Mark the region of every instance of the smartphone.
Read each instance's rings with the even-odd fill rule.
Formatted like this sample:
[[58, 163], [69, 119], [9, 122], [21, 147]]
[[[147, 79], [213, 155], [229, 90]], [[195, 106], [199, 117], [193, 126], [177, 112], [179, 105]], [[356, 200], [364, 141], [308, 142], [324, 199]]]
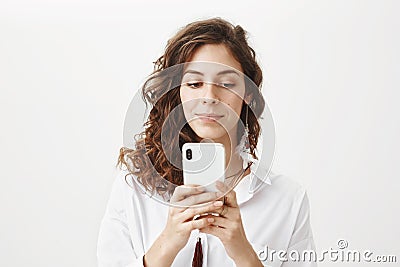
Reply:
[[206, 191], [212, 191], [216, 192], [220, 191], [215, 187], [215, 182], [218, 181], [224, 182], [225, 178], [225, 149], [223, 144], [219, 143], [185, 143], [182, 148], [182, 163], [184, 184], [194, 184], [204, 186]]

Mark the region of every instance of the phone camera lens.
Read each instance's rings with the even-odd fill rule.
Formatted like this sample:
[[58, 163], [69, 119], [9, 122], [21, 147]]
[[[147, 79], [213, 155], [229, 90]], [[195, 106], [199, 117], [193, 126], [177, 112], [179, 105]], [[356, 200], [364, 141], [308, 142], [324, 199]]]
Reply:
[[186, 158], [189, 160], [193, 159], [192, 158], [192, 150], [191, 149], [187, 149], [186, 152]]

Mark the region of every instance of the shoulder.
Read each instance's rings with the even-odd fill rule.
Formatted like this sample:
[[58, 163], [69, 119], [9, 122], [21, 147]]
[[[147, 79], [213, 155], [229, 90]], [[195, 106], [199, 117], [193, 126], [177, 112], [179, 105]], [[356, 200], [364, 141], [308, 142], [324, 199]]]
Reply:
[[[145, 202], [147, 206], [148, 205], [153, 205], [157, 206], [162, 203], [165, 204], [165, 201], [162, 196], [153, 191], [153, 193], [146, 189], [144, 185], [139, 182], [137, 175], [133, 174], [126, 170], [118, 170], [118, 174], [114, 183], [116, 194], [120, 194], [120, 198], [127, 203], [134, 206], [138, 205], [142, 206]], [[150, 201], [148, 200], [153, 199]]]
[[303, 201], [306, 196], [307, 198], [307, 193], [306, 189], [302, 184], [292, 177], [285, 174], [278, 173], [274, 172], [270, 172], [269, 177], [271, 181], [271, 184], [266, 184], [261, 192], [260, 191], [261, 195], [268, 196], [269, 199], [273, 199], [278, 202], [285, 203], [296, 206], [299, 206]]
[[126, 198], [132, 199], [132, 195], [139, 196], [144, 195], [143, 189], [139, 186], [135, 175], [126, 170], [121, 169], [117, 169], [116, 176], [112, 187], [111, 194], [117, 198], [121, 200], [125, 199]]
[[133, 177], [131, 173], [130, 173], [126, 170], [118, 169], [117, 172], [116, 178], [115, 178], [113, 186], [113, 190], [116, 190], [120, 192], [118, 193], [125, 193], [129, 192], [134, 189], [135, 189], [134, 183], [132, 177]]
[[306, 190], [304, 186], [294, 178], [288, 175], [279, 173], [271, 172], [270, 177], [269, 175], [271, 182], [271, 186], [275, 188], [275, 190], [281, 191], [283, 193], [291, 195], [302, 192], [305, 192]]

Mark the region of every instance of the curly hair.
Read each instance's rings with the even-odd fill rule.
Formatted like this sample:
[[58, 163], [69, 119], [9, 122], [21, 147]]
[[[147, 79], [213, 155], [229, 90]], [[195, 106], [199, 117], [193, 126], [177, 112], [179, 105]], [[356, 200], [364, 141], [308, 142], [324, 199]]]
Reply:
[[[168, 161], [169, 147], [174, 147], [178, 145], [181, 150], [184, 143], [189, 142], [199, 142], [203, 140], [191, 129], [184, 116], [179, 92], [180, 86], [170, 89], [171, 84], [181, 84], [174, 81], [180, 75], [167, 75], [162, 71], [173, 66], [187, 62], [200, 46], [207, 44], [223, 44], [228, 48], [236, 60], [240, 63], [244, 73], [254, 84], [246, 79], [245, 83], [246, 89], [245, 96], [251, 94], [252, 99], [248, 114], [249, 137], [251, 154], [256, 158], [255, 150], [261, 130], [257, 119], [263, 113], [265, 102], [260, 90], [263, 78], [261, 70], [256, 60], [255, 51], [248, 45], [246, 31], [240, 26], [235, 26], [229, 22], [220, 18], [213, 18], [190, 23], [182, 28], [168, 41], [163, 55], [154, 62], [154, 70], [142, 87], [141, 91], [143, 100], [152, 107], [148, 119], [144, 124], [145, 130], [141, 133], [135, 135], [135, 149], [122, 147], [119, 154], [117, 166], [126, 166], [129, 172], [127, 175], [133, 174], [144, 188], [153, 194], [157, 192], [160, 196], [169, 196], [173, 193], [175, 186], [183, 184], [183, 172], [181, 166], [175, 166]], [[175, 129], [179, 125], [184, 125], [178, 135], [172, 132], [162, 133], [163, 123], [169, 124], [170, 129]], [[240, 119], [245, 123], [247, 103], [243, 101]], [[243, 135], [244, 129], [243, 124], [239, 123], [237, 133], [238, 139]], [[174, 118], [166, 120], [174, 108], [178, 108], [178, 112], [174, 112]], [[182, 162], [180, 157], [177, 162]]]

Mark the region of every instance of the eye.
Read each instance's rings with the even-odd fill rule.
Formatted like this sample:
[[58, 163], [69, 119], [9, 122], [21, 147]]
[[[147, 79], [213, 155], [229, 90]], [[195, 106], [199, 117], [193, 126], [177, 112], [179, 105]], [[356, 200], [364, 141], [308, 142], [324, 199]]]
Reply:
[[233, 83], [220, 83], [219, 85], [222, 87], [230, 89], [234, 87], [236, 85]]
[[205, 83], [201, 82], [187, 82], [186, 85], [187, 86], [194, 89], [204, 86], [202, 85]]

